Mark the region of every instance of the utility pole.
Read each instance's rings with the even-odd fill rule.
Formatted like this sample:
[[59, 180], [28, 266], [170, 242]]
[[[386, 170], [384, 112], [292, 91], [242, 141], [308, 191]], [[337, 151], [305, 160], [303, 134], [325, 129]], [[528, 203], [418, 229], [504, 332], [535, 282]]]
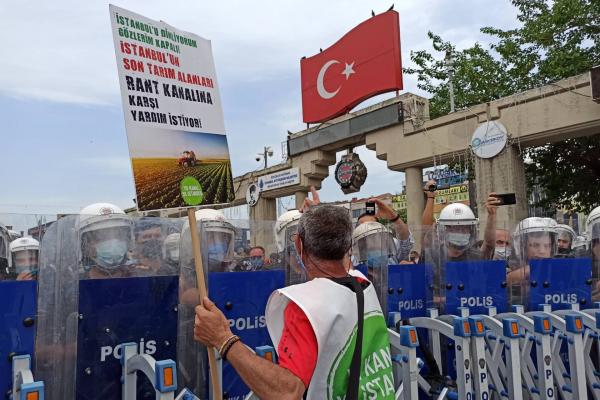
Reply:
[[257, 162], [261, 161], [262, 158], [264, 161], [264, 169], [267, 169], [268, 165], [267, 162], [267, 158], [273, 156], [273, 151], [271, 147], [269, 146], [265, 146], [262, 153], [258, 153], [256, 158], [255, 158]]

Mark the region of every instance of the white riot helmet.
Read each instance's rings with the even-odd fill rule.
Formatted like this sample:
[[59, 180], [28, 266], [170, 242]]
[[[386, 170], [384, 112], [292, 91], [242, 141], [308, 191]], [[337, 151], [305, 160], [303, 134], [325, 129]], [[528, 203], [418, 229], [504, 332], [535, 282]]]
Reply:
[[[528, 257], [528, 242], [530, 239], [534, 240], [537, 238], [546, 238], [550, 240], [549, 245], [550, 246], [549, 250], [544, 252], [544, 257], [534, 255], [534, 258], [549, 258], [555, 253], [556, 247], [556, 235], [557, 237], [556, 221], [550, 218], [531, 217], [523, 220], [518, 224], [513, 233], [513, 245], [515, 252], [515, 254], [521, 262], [527, 262], [530, 257]], [[548, 247], [547, 243], [543, 246]]]
[[79, 245], [79, 261], [86, 271], [94, 266], [106, 272], [112, 271], [124, 265], [127, 261], [127, 254], [130, 249], [132, 240], [132, 221], [121, 208], [109, 203], [95, 203], [81, 209], [76, 225]]
[[274, 230], [276, 241], [277, 247], [279, 252], [283, 252], [287, 245], [290, 243], [291, 235], [297, 231], [297, 227], [299, 220], [302, 215], [299, 210], [291, 210], [282, 214], [277, 220], [275, 224]]
[[164, 241], [163, 248], [163, 255], [165, 259], [172, 263], [177, 264], [179, 263], [180, 239], [181, 234], [177, 233], [172, 233], [167, 236]]
[[587, 218], [587, 223], [586, 221], [587, 229], [587, 237], [590, 242], [600, 239], [600, 206], [593, 209]]
[[438, 228], [438, 232], [441, 242], [447, 245], [452, 245], [453, 247], [461, 250], [470, 248], [477, 240], [477, 234], [478, 221], [470, 207], [462, 203], [453, 203], [443, 207], [437, 220]]
[[562, 224], [556, 224], [557, 236], [557, 246], [560, 240], [568, 241], [569, 245], [567, 249], [563, 249], [558, 246], [558, 253], [565, 254], [570, 253], [573, 248], [574, 241], [577, 237], [577, 235], [573, 228], [568, 225]]
[[12, 264], [17, 274], [27, 271], [33, 273], [37, 273], [38, 267], [39, 251], [40, 245], [38, 241], [30, 237], [25, 237], [14, 240], [10, 244], [10, 251], [12, 260]]
[[360, 224], [354, 229], [353, 236], [352, 254], [356, 263], [361, 264], [365, 264], [369, 266], [381, 266], [396, 262], [395, 257], [395, 251], [394, 236], [391, 231], [379, 222], [371, 221]]
[[199, 226], [198, 227], [202, 233], [202, 251], [208, 253], [209, 263], [211, 259], [220, 261], [232, 258], [233, 254], [235, 237], [235, 229], [233, 225], [228, 222], [222, 211], [213, 209], [202, 209], [195, 212], [196, 220]]

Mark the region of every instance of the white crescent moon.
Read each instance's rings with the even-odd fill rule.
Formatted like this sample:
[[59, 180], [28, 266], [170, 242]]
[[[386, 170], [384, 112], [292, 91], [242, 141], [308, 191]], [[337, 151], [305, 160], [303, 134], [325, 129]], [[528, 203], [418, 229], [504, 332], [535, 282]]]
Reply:
[[334, 92], [328, 92], [325, 88], [323, 82], [324, 76], [328, 68], [332, 65], [339, 63], [339, 61], [335, 60], [330, 60], [324, 64], [319, 72], [317, 79], [317, 90], [319, 95], [324, 99], [329, 99], [334, 97], [340, 90], [341, 86], [337, 88]]

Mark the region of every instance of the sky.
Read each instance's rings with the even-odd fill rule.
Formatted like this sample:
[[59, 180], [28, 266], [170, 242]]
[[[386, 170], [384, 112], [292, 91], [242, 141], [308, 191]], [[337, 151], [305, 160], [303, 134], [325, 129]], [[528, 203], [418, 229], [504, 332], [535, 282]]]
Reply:
[[[3, 163], [0, 172], [0, 213], [51, 214], [76, 212], [91, 202], [110, 202], [124, 208], [133, 206], [134, 188], [125, 130], [107, 2], [96, 0], [81, 1], [69, 0], [39, 1], [3, 0], [0, 4], [0, 32], [3, 54], [0, 64], [0, 151]], [[350, 29], [370, 16], [372, 9], [377, 13], [387, 10], [393, 1], [255, 1], [195, 1], [120, 0], [114, 4], [211, 40], [224, 111], [225, 122], [234, 176], [262, 168], [255, 158], [264, 146], [272, 146], [274, 153], [269, 165], [280, 162], [282, 144], [288, 131], [303, 130], [300, 88], [300, 57], [310, 56], [332, 44]], [[410, 50], [432, 50], [426, 32], [430, 30], [463, 48], [478, 42], [486, 44], [490, 39], [478, 31], [483, 26], [516, 27], [516, 11], [507, 0], [404, 0], [393, 3], [400, 14], [402, 58], [405, 66], [410, 65]], [[359, 147], [358, 151], [368, 170], [368, 178], [360, 193], [344, 196], [333, 177], [333, 167], [323, 185], [320, 198], [330, 201], [356, 196], [361, 197], [402, 190], [403, 174], [387, 170], [385, 162], [375, 158], [374, 152]], [[414, 77], [404, 75], [404, 91], [420, 94]], [[385, 95], [369, 100], [370, 104], [390, 96]]]
[[147, 158], [177, 158], [181, 155], [183, 151], [189, 150], [193, 151], [198, 159], [225, 159], [229, 158], [226, 135], [197, 132], [176, 131], [157, 128], [150, 129], [146, 128], [143, 129], [132, 127], [132, 131], [128, 135], [128, 142], [132, 150], [132, 157]]

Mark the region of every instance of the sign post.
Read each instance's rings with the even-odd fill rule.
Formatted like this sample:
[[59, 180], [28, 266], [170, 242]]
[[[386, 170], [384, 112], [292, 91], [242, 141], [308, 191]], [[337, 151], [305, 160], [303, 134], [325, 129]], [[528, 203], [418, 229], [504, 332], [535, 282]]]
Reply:
[[[110, 4], [110, 14], [124, 115], [136, 193], [136, 206], [141, 211], [187, 207], [200, 304], [208, 293], [202, 262], [200, 242], [194, 206], [227, 203], [234, 199], [233, 181], [221, 102], [210, 41], [194, 34], [177, 29], [161, 21], [156, 21]], [[214, 350], [208, 349], [213, 399], [222, 399], [222, 393]]]
[[[197, 284], [199, 295], [199, 304], [202, 304], [202, 299], [208, 295], [204, 272], [201, 254], [200, 242], [197, 227], [197, 222], [195, 216], [195, 212], [194, 208], [188, 208], [188, 218], [191, 236]], [[209, 348], [207, 352], [209, 361], [209, 366], [211, 378], [211, 385], [214, 400], [221, 400], [222, 396], [222, 392], [217, 372], [217, 367], [215, 354], [213, 350]]]

